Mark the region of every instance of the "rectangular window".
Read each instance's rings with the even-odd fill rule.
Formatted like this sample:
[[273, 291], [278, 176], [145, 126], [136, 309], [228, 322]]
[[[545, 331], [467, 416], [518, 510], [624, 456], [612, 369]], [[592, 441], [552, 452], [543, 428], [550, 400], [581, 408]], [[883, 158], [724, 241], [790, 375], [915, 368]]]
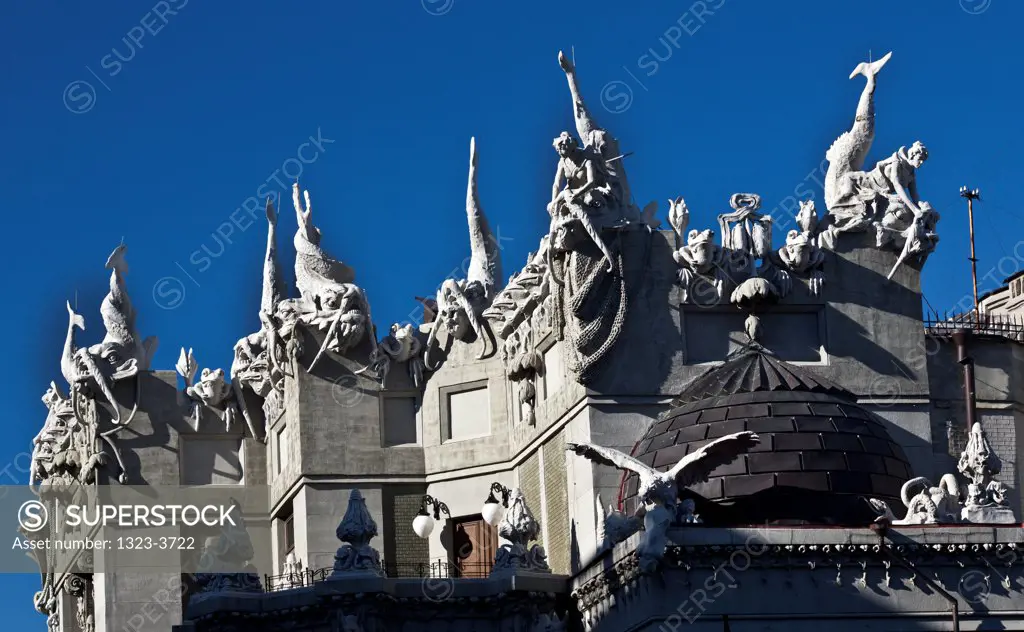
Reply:
[[388, 447], [408, 445], [419, 445], [419, 426], [417, 416], [417, 401], [415, 396], [381, 396], [381, 437], [383, 447]]
[[452, 441], [486, 436], [490, 434], [490, 403], [486, 379], [480, 382], [442, 389], [442, 437], [442, 441]]
[[294, 527], [294, 515], [290, 515], [284, 522], [284, 549], [285, 555], [294, 551], [295, 546]]
[[545, 400], [549, 398], [561, 388], [562, 384], [564, 367], [563, 368], [561, 349], [559, 345], [555, 344], [548, 348], [544, 353], [544, 367], [542, 379], [543, 386], [541, 396]]
[[279, 474], [284, 470], [287, 452], [287, 446], [284, 437], [286, 426], [282, 425], [278, 430], [275, 436], [276, 468], [276, 472]]

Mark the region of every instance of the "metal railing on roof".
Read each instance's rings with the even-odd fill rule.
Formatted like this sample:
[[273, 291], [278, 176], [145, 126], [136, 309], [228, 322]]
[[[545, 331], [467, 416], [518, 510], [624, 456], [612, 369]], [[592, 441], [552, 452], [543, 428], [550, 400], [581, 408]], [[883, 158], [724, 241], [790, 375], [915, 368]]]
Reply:
[[[415, 563], [397, 563], [386, 561], [381, 561], [381, 569], [388, 578], [433, 578], [450, 579], [461, 578], [465, 579], [488, 578], [493, 563], [475, 563], [465, 562], [457, 563], [442, 559], [438, 559], [429, 562]], [[307, 587], [328, 578], [333, 571], [332, 567], [317, 568], [276, 575], [264, 575], [264, 591], [269, 592]]]
[[995, 314], [984, 312], [973, 311], [953, 314], [945, 313], [941, 315], [935, 312], [928, 313], [923, 321], [927, 333], [931, 335], [950, 335], [959, 330], [964, 330], [979, 335], [1002, 337], [1019, 342], [1024, 342], [1024, 315], [1008, 314]]

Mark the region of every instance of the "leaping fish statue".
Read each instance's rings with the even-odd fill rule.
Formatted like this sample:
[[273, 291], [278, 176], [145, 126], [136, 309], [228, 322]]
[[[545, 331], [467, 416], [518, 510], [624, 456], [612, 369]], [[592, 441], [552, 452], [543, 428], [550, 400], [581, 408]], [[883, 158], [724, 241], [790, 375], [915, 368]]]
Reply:
[[312, 222], [312, 206], [308, 190], [304, 194], [305, 206], [297, 182], [293, 188], [293, 201], [299, 225], [294, 238], [296, 253], [295, 265], [296, 283], [302, 298], [288, 309], [298, 308], [299, 313], [290, 314], [289, 318], [293, 317], [326, 332], [323, 343], [307, 369], [311, 371], [329, 347], [341, 353], [371, 331], [369, 312], [369, 304], [364, 292], [354, 284], [355, 273], [351, 267], [331, 257], [320, 246], [321, 232]]

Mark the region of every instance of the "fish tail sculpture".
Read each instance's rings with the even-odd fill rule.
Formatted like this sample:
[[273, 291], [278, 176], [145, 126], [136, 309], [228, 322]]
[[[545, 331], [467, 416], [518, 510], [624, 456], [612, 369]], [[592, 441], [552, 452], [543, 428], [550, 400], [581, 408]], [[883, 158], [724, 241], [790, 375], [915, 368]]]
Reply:
[[273, 314], [279, 302], [283, 299], [284, 291], [283, 283], [277, 266], [276, 253], [276, 232], [278, 216], [274, 208], [272, 200], [267, 198], [266, 213], [268, 221], [268, 230], [266, 252], [263, 271], [263, 285], [261, 297], [261, 311], [269, 314]]
[[475, 138], [471, 138], [470, 149], [470, 163], [467, 187], [466, 207], [471, 249], [471, 256], [467, 274], [467, 284], [476, 283], [480, 284], [488, 301], [492, 299], [497, 289], [498, 279], [502, 277], [499, 245], [491, 230], [480, 201], [477, 180], [477, 158]]
[[[438, 317], [430, 331], [425, 358], [425, 366], [433, 371], [438, 367], [430, 362], [430, 352], [434, 345], [439, 327], [442, 323], [455, 339], [465, 339], [471, 331], [484, 340], [490, 339], [492, 349], [496, 348], [496, 342], [480, 315], [497, 293], [501, 276], [500, 247], [489, 226], [480, 201], [477, 182], [477, 158], [475, 138], [471, 138], [470, 149], [470, 162], [467, 188], [466, 209], [470, 238], [471, 254], [466, 280], [446, 279], [437, 294]], [[477, 359], [482, 359], [488, 352], [486, 341]]]
[[136, 342], [135, 321], [136, 314], [126, 291], [124, 276], [129, 270], [125, 258], [127, 247], [123, 244], [115, 249], [106, 262], [105, 268], [111, 270], [108, 295], [104, 298], [100, 308], [101, 315], [106, 331], [103, 343], [115, 342], [128, 347], [134, 346]]
[[66, 303], [69, 316], [69, 323], [61, 361], [61, 368], [63, 376], [68, 383], [72, 385], [77, 381], [78, 374], [76, 368], [74, 356], [76, 350], [75, 341], [75, 329], [85, 330], [85, 322], [84, 317], [76, 313], [71, 306], [70, 302]]
[[296, 212], [298, 227], [294, 239], [296, 254], [295, 269], [297, 286], [302, 297], [314, 301], [322, 299], [324, 290], [330, 287], [345, 283], [352, 283], [355, 278], [355, 272], [351, 267], [331, 257], [320, 247], [321, 232], [312, 222], [312, 206], [309, 191], [301, 192], [297, 181], [293, 186], [293, 204]]
[[263, 284], [261, 298], [261, 319], [267, 358], [268, 368], [272, 374], [276, 372], [283, 373], [283, 368], [279, 365], [278, 350], [279, 343], [277, 331], [272, 322], [272, 316], [276, 313], [277, 305], [284, 299], [285, 291], [284, 283], [277, 265], [276, 248], [276, 233], [278, 216], [274, 208], [272, 200], [268, 198], [266, 208], [266, 214], [268, 221], [267, 243], [263, 271]]

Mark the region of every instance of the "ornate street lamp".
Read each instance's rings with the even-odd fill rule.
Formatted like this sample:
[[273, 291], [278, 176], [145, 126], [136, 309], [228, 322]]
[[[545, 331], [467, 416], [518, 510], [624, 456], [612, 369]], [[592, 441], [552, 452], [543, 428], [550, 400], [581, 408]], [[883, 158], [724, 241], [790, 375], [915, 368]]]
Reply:
[[[422, 501], [421, 508], [417, 516], [413, 520], [412, 527], [417, 536], [425, 539], [429, 537], [435, 525], [435, 520], [439, 520], [441, 512], [445, 513], [450, 519], [451, 515], [448, 506], [441, 501], [436, 499], [429, 495], [424, 495]], [[428, 511], [428, 507], [432, 507], [433, 511], [433, 518]]]
[[[497, 527], [504, 515], [504, 511], [508, 506], [511, 490], [499, 483], [493, 483], [483, 506], [482, 515], [485, 521], [493, 527]], [[495, 495], [496, 493], [500, 493], [502, 497], [500, 504]]]

